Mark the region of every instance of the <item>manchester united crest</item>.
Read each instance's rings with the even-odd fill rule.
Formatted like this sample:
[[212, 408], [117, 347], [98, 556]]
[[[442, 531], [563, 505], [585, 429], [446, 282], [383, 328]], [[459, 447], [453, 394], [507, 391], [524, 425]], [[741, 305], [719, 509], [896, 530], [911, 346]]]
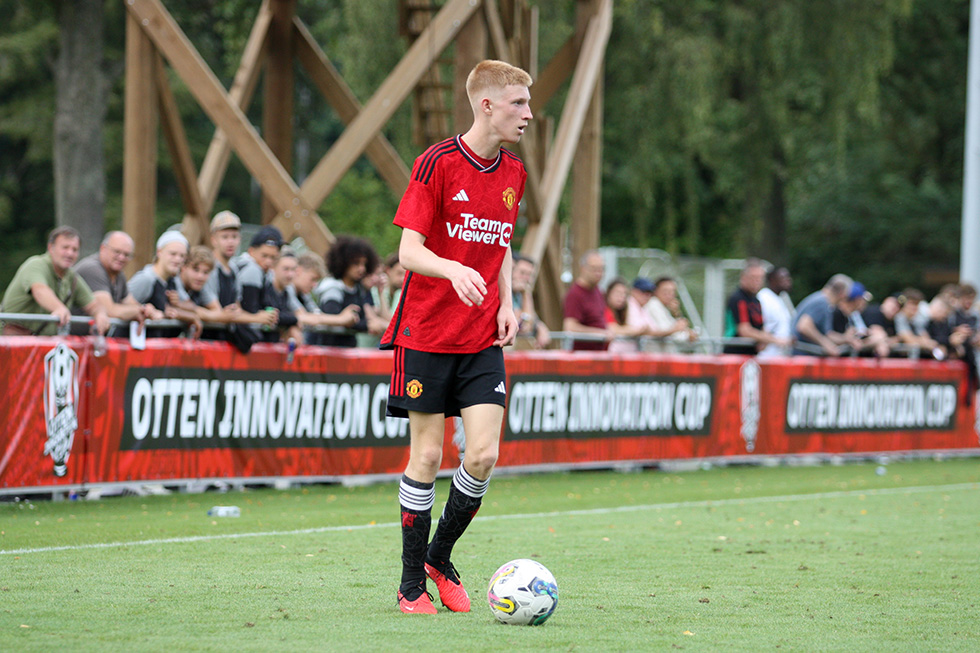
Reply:
[[512, 209], [515, 203], [516, 199], [516, 191], [512, 187], [508, 187], [503, 193], [502, 198], [505, 205], [508, 210]]
[[67, 473], [67, 462], [72, 448], [73, 438], [78, 426], [77, 412], [79, 403], [78, 355], [63, 344], [59, 343], [56, 348], [47, 353], [44, 358], [45, 380], [43, 391], [44, 412], [48, 438], [43, 449], [44, 455], [50, 455], [53, 460], [55, 477], [64, 477]]
[[413, 379], [407, 383], [406, 390], [408, 396], [414, 399], [420, 396], [423, 391], [423, 387], [421, 382], [417, 380]]

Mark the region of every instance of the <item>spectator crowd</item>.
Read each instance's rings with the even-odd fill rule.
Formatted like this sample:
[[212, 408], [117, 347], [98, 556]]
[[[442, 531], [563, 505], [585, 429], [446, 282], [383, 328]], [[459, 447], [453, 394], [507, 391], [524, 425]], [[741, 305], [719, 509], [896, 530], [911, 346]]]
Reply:
[[[72, 227], [58, 227], [49, 234], [46, 252], [26, 259], [3, 294], [0, 313], [17, 315], [3, 321], [3, 335], [52, 335], [67, 328], [73, 315], [87, 316], [71, 332], [123, 336], [125, 331], [111, 324], [133, 322], [150, 337], [171, 337], [186, 333], [206, 339], [225, 340], [245, 352], [256, 342], [284, 341], [341, 347], [376, 346], [398, 306], [405, 273], [396, 252], [381, 260], [367, 239], [340, 235], [324, 256], [290, 249], [275, 226], [260, 227], [242, 253], [242, 223], [236, 214], [222, 210], [210, 222], [210, 246], [191, 246], [176, 226], [160, 235], [153, 260], [127, 280], [124, 270], [134, 254], [133, 238], [118, 230], [106, 233], [97, 252], [79, 261], [80, 236]], [[914, 287], [889, 295], [879, 302], [863, 284], [839, 273], [795, 305], [789, 297], [794, 284], [789, 270], [748, 259], [725, 306], [725, 334], [719, 343], [721, 352], [770, 358], [795, 355], [892, 357], [901, 355], [974, 361], [974, 349], [980, 342], [976, 288], [969, 284], [946, 284], [930, 302]], [[579, 260], [578, 271], [563, 300], [562, 334], [553, 334], [538, 316], [531, 291], [536, 263], [515, 252], [512, 276], [513, 304], [519, 323], [518, 349], [542, 349], [569, 341], [573, 350], [624, 352], [666, 352], [709, 351], [703, 332], [682, 313], [677, 278], [613, 278], [603, 286], [606, 265], [599, 251], [589, 251]], [[51, 316], [45, 321], [30, 320], [29, 314]]]

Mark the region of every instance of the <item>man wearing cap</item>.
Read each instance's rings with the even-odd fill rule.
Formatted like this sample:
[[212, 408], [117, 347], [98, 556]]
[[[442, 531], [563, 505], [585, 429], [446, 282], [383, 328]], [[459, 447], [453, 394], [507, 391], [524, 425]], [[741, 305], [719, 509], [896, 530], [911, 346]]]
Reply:
[[241, 241], [241, 220], [235, 213], [226, 210], [218, 213], [214, 216], [210, 224], [210, 241], [215, 261], [214, 267], [205, 286], [210, 294], [217, 298], [219, 303], [223, 307], [238, 304], [241, 299], [241, 289], [235, 272], [231, 267], [231, 260], [237, 254]]
[[[102, 307], [110, 318], [143, 323], [145, 319], [163, 319], [163, 313], [151, 304], [137, 302], [129, 291], [126, 276], [123, 270], [128, 261], [132, 259], [134, 250], [134, 240], [127, 234], [121, 231], [111, 231], [105, 235], [98, 251], [79, 261], [73, 269], [89, 285], [95, 299]], [[74, 314], [81, 314], [75, 309]]]
[[[129, 280], [128, 288], [136, 302], [150, 304], [163, 313], [165, 318], [181, 320], [193, 326], [195, 334], [200, 335], [202, 324], [195, 312], [171, 305], [168, 295], [168, 291], [176, 293], [179, 300], [189, 301], [187, 294], [178, 289], [176, 278], [180, 272], [188, 253], [188, 241], [178, 230], [167, 230], [159, 237], [156, 244], [156, 252], [153, 262], [139, 271]], [[155, 329], [147, 334], [152, 337], [166, 337], [175, 336], [179, 333], [169, 329]]]
[[876, 329], [874, 338], [862, 315], [873, 297], [861, 282], [854, 281], [847, 298], [839, 303], [834, 312], [833, 321], [833, 332], [843, 333], [845, 337], [845, 343], [858, 352], [873, 349], [878, 345], [882, 335]]
[[[253, 324], [261, 326], [276, 326], [276, 315], [272, 312], [262, 311], [255, 313], [244, 312], [241, 306], [242, 288], [232, 262], [241, 243], [241, 219], [234, 213], [225, 209], [214, 216], [210, 225], [210, 240], [214, 257], [214, 266], [204, 288], [206, 298], [216, 298], [206, 306], [210, 317], [208, 321], [235, 324]], [[226, 340], [228, 332], [206, 329], [203, 338]], [[221, 319], [213, 319], [218, 315]]]
[[78, 306], [94, 318], [97, 330], [104, 335], [109, 327], [109, 319], [104, 309], [95, 299], [87, 283], [70, 268], [77, 260], [80, 244], [80, 236], [77, 230], [67, 225], [53, 229], [49, 235], [46, 253], [28, 258], [20, 267], [6, 290], [0, 305], [0, 312], [32, 314], [49, 314], [58, 318], [58, 323], [48, 322], [32, 323], [6, 322], [3, 327], [3, 335], [55, 335], [59, 326], [67, 325], [71, 317], [70, 307]]
[[[278, 258], [283, 242], [281, 234], [276, 227], [267, 226], [262, 228], [252, 237], [248, 251], [231, 260], [231, 267], [236, 273], [241, 289], [241, 307], [245, 312], [255, 314], [262, 312], [266, 309], [263, 299], [265, 288], [271, 283], [270, 272]], [[278, 324], [278, 311], [273, 309], [267, 312], [274, 313]]]
[[656, 329], [656, 325], [646, 310], [646, 306], [653, 297], [655, 285], [651, 279], [644, 277], [638, 277], [633, 281], [627, 303], [627, 324], [631, 326], [646, 326], [651, 333]]

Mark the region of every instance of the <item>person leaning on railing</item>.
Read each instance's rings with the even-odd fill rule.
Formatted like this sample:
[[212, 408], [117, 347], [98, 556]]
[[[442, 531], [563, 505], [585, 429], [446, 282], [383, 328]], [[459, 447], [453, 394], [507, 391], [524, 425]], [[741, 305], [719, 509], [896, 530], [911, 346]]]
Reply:
[[[104, 237], [97, 252], [85, 257], [74, 266], [74, 270], [89, 286], [96, 301], [103, 307], [110, 318], [115, 318], [126, 322], [135, 321], [142, 325], [145, 320], [159, 320], [164, 318], [163, 312], [157, 309], [151, 304], [137, 302], [129, 291], [124, 267], [132, 259], [134, 251], [134, 240], [127, 234], [121, 231], [110, 231]], [[87, 329], [76, 332], [73, 326], [72, 332], [78, 334], [88, 333]], [[118, 336], [122, 334], [118, 329], [110, 334]], [[78, 310], [73, 310], [73, 314], [78, 315], [82, 313]]]
[[54, 228], [49, 234], [46, 253], [30, 257], [21, 265], [4, 294], [3, 300], [0, 304], [0, 312], [27, 314], [49, 314], [58, 318], [58, 322], [32, 323], [26, 321], [6, 321], [3, 326], [3, 335], [55, 335], [60, 327], [67, 326], [71, 318], [71, 306], [80, 307], [94, 319], [94, 324], [99, 333], [105, 334], [110, 326], [109, 318], [104, 308], [95, 298], [88, 284], [71, 269], [78, 257], [80, 245], [80, 234], [76, 229], [66, 226]]
[[[176, 280], [188, 255], [189, 244], [186, 238], [175, 228], [163, 233], [157, 240], [154, 261], [135, 273], [128, 283], [129, 291], [137, 302], [151, 304], [163, 313], [166, 318], [178, 320], [192, 326], [194, 335], [200, 336], [202, 329], [202, 322], [194, 310], [179, 303], [189, 299], [184, 291], [178, 289]], [[168, 328], [152, 328], [146, 334], [151, 337], [176, 337], [182, 334], [182, 329]]]
[[647, 344], [648, 351], [677, 352], [683, 349], [683, 345], [696, 341], [698, 336], [697, 332], [692, 329], [688, 320], [681, 315], [679, 311], [677, 291], [677, 283], [673, 278], [664, 276], [655, 280], [652, 296], [644, 307], [653, 324], [649, 334], [654, 339]]
[[563, 331], [589, 336], [590, 340], [576, 338], [572, 345], [572, 350], [607, 350], [608, 344], [615, 336], [607, 326], [605, 317], [606, 307], [605, 297], [599, 286], [605, 271], [605, 261], [597, 250], [590, 250], [581, 257], [579, 264], [579, 273], [569, 288], [563, 303]]
[[609, 343], [608, 351], [615, 353], [622, 353], [635, 352], [639, 350], [638, 337], [650, 335], [651, 329], [648, 324], [635, 324], [630, 322], [629, 288], [626, 280], [622, 277], [614, 277], [607, 286], [605, 296], [607, 306], [606, 311], [607, 328], [616, 335], [616, 339]]
[[336, 314], [326, 314], [322, 312], [312, 294], [317, 285], [326, 275], [326, 267], [323, 258], [314, 252], [307, 252], [297, 257], [297, 268], [291, 288], [297, 303], [295, 312], [299, 325], [303, 329], [307, 344], [313, 344], [317, 334], [311, 331], [322, 327], [351, 328], [359, 321], [359, 306], [349, 305]]

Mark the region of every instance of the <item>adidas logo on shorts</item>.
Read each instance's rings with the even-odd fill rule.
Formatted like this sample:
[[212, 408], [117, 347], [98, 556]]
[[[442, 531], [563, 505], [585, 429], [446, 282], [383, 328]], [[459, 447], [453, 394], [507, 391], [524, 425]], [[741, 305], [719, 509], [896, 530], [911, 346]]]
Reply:
[[506, 391], [505, 384], [502, 380], [495, 388], [495, 392], [501, 393], [502, 394], [506, 394]]

